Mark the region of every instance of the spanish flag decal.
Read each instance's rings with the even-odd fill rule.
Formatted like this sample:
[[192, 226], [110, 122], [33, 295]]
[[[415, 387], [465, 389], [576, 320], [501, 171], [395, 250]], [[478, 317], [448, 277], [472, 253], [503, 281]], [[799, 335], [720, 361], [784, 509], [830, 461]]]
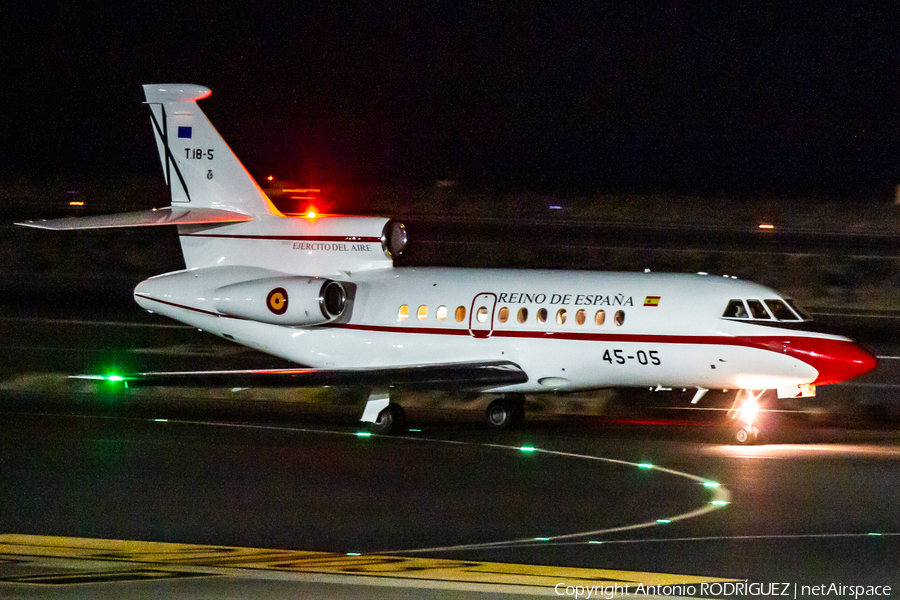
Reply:
[[659, 305], [660, 300], [661, 296], [648, 296], [645, 298], [644, 307], [648, 306], [655, 307]]

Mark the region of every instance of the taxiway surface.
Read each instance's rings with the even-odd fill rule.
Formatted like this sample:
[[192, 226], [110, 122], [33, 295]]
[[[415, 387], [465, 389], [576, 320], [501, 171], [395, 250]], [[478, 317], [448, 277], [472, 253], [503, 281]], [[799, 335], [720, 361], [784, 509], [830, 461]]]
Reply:
[[[478, 593], [566, 595], [566, 587], [620, 585], [643, 597], [637, 585], [695, 585], [664, 596], [770, 597], [774, 588], [709, 587], [716, 583], [787, 584], [791, 596], [816, 598], [818, 585], [891, 586], [895, 596], [900, 588], [896, 557], [900, 556], [900, 434], [894, 429], [853, 429], [815, 426], [808, 420], [773, 414], [774, 443], [752, 447], [721, 446], [712, 420], [702, 417], [631, 419], [620, 409], [617, 419], [538, 418], [519, 431], [494, 432], [472, 422], [428, 420], [402, 437], [360, 437], [354, 402], [334, 409], [273, 410], [271, 402], [248, 406], [239, 399], [118, 396], [60, 387], [57, 379], [22, 380], [22, 373], [87, 371], [111, 364], [126, 370], [143, 367], [272, 364], [272, 360], [146, 315], [130, 321], [110, 312], [100, 319], [46, 318], [7, 315], [1, 322], [7, 354], [0, 404], [0, 593], [20, 597], [150, 596], [239, 597], [253, 596], [392, 597], [400, 589], [410, 597], [460, 597]], [[894, 365], [889, 359], [865, 385], [894, 390]], [[880, 355], [892, 352], [888, 335], [868, 340]]]

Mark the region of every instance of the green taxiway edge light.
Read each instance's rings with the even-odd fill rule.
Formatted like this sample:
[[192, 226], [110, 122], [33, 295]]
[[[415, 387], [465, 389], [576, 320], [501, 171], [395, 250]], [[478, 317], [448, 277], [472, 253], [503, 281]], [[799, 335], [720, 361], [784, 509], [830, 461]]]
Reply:
[[653, 465], [649, 463], [642, 463], [638, 464], [638, 467], [642, 469], [652, 469], [653, 467]]
[[106, 378], [107, 381], [112, 382], [120, 382], [124, 381], [124, 377], [117, 375], [108, 375]]
[[724, 506], [728, 504], [728, 502], [723, 500], [715, 500], [710, 503], [717, 506]]
[[551, 539], [548, 537], [537, 537], [533, 539], [536, 541], [548, 541]]
[[705, 481], [703, 485], [708, 488], [715, 488], [719, 487], [720, 483], [713, 481]]
[[882, 533], [872, 532], [871, 532], [866, 535], [870, 536], [882, 536]]
[[359, 556], [362, 554], [354, 552], [350, 552], [345, 554], [348, 556]]
[[355, 434], [359, 437], [371, 437], [372, 434], [370, 432], [360, 431], [362, 432], [358, 432]]
[[423, 430], [419, 429], [415, 429], [411, 428], [407, 430], [410, 432], [420, 432]]
[[153, 420], [155, 421], [153, 422], [168, 422], [168, 419], [164, 419], [158, 418]]
[[669, 524], [671, 521], [668, 519], [657, 519], [656, 522], [662, 524]]
[[600, 544], [604, 543], [601, 541], [591, 540], [587, 542], [590, 544]]
[[535, 448], [531, 446], [523, 446], [518, 449], [523, 452], [534, 452], [535, 450]]

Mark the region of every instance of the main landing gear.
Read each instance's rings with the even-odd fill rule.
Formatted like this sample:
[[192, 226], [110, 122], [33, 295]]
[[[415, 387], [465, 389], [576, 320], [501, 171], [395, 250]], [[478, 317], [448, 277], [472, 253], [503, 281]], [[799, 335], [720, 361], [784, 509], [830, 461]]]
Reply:
[[525, 414], [524, 409], [525, 398], [524, 394], [508, 394], [498, 398], [491, 402], [487, 409], [486, 414], [488, 425], [494, 429], [508, 429], [520, 424], [524, 421]]
[[[406, 421], [405, 413], [400, 405], [391, 401], [390, 392], [378, 392], [370, 393], [361, 421], [367, 422], [372, 432], [385, 435], [399, 432], [404, 428]], [[525, 398], [524, 394], [505, 394], [492, 401], [486, 411], [486, 418], [489, 426], [494, 429], [508, 429], [521, 424], [524, 420], [525, 413], [524, 408]]]
[[734, 403], [729, 411], [732, 419], [736, 422], [736, 426], [732, 431], [732, 441], [741, 445], [749, 445], [757, 443], [759, 436], [759, 429], [754, 424], [759, 411], [759, 400], [766, 390], [762, 390], [758, 395], [754, 395], [750, 390], [739, 390]]

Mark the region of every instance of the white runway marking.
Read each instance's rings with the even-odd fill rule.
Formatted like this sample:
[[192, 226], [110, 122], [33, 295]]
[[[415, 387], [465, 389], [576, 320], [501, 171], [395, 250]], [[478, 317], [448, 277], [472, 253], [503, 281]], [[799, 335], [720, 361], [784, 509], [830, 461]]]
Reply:
[[[727, 541], [756, 540], [783, 540], [816, 539], [857, 538], [871, 538], [875, 539], [883, 537], [900, 537], [900, 533], [895, 532], [885, 533], [832, 533], [810, 534], [787, 534], [753, 535], [717, 536], [706, 536], [671, 538], [652, 538], [618, 539], [603, 541], [603, 545], [620, 544], [632, 544], [678, 542]], [[560, 545], [568, 545], [583, 544], [584, 542], [557, 544]]]

